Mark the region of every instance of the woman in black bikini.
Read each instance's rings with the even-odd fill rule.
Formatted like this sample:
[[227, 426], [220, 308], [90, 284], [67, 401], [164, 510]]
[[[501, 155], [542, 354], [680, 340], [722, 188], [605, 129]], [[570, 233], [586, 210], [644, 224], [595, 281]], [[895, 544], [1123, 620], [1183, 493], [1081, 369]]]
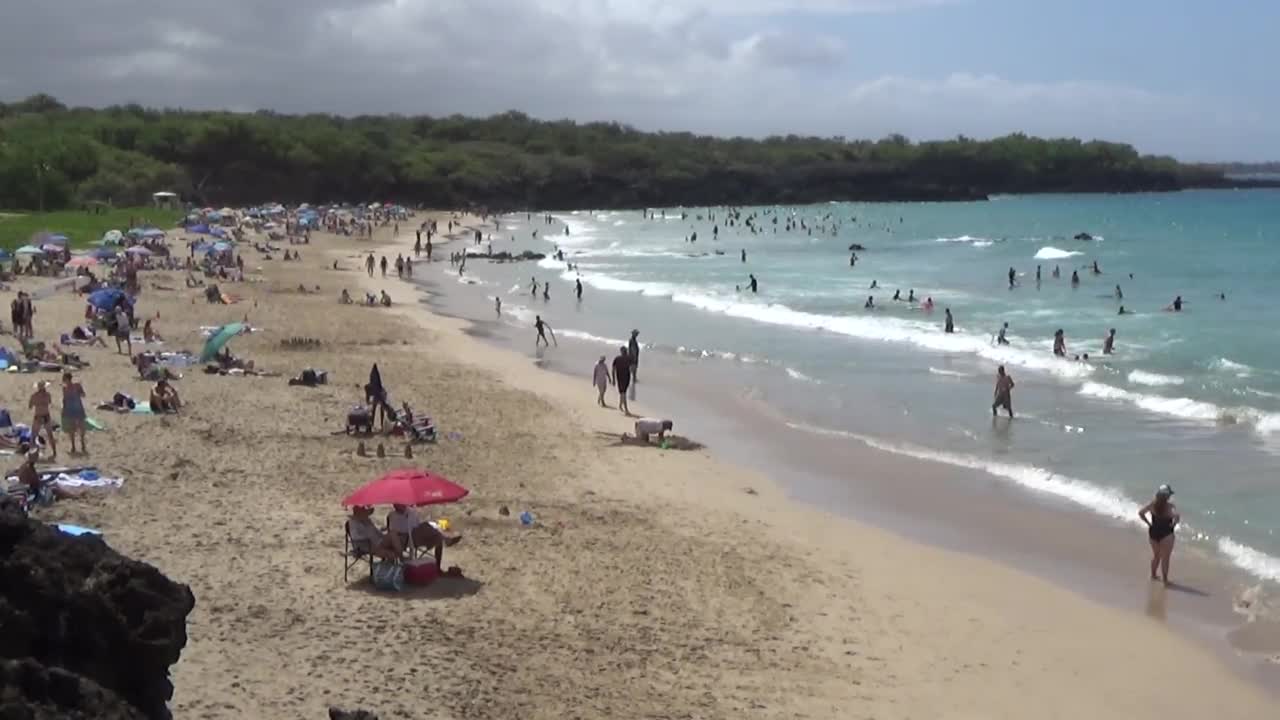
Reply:
[[[1175, 528], [1180, 522], [1180, 516], [1176, 507], [1169, 499], [1174, 493], [1171, 487], [1166, 484], [1158, 488], [1154, 499], [1139, 511], [1139, 517], [1148, 527], [1149, 540], [1153, 554], [1150, 568], [1152, 580], [1161, 579], [1167, 586], [1170, 561], [1175, 542]], [[1160, 578], [1157, 577], [1157, 567], [1160, 571]]]

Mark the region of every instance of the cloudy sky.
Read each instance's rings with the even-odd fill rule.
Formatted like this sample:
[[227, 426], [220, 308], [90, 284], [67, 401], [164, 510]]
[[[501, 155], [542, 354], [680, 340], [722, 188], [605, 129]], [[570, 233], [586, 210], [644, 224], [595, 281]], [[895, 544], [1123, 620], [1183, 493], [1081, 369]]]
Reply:
[[1280, 2], [1270, 0], [414, 0], [6, 0], [0, 30], [0, 100], [47, 92], [70, 104], [99, 105], [128, 102], [197, 108], [272, 109], [284, 112], [487, 114], [516, 108], [537, 117], [624, 121], [641, 128], [753, 135], [796, 133], [876, 138], [898, 131], [914, 139], [997, 135], [1012, 131], [1113, 139], [1187, 159], [1280, 160], [1280, 86], [1273, 41], [1280, 24]]

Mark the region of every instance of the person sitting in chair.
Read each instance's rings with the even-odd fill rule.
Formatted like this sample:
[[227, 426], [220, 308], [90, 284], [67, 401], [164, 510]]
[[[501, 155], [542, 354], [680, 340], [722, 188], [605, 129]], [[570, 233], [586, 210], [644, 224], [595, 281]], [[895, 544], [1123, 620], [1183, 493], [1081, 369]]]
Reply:
[[451, 547], [461, 540], [461, 536], [447, 536], [430, 524], [421, 520], [416, 511], [407, 506], [396, 504], [389, 516], [390, 531], [399, 545], [433, 549], [437, 567], [443, 570], [442, 561], [443, 549], [446, 545]]
[[395, 533], [385, 534], [376, 527], [372, 520], [372, 508], [367, 506], [357, 506], [352, 509], [352, 513], [348, 521], [349, 532], [354, 549], [360, 553], [367, 553], [388, 561], [398, 560], [401, 554], [401, 547]]

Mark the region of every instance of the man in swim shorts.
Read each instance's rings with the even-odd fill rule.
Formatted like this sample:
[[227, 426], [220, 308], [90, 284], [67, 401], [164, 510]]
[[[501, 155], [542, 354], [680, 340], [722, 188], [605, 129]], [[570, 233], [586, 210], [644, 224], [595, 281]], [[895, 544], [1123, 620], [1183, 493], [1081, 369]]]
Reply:
[[1003, 407], [1011, 419], [1014, 416], [1011, 403], [1011, 392], [1014, 386], [1011, 376], [1007, 374], [1003, 365], [998, 368], [992, 408], [993, 417], [997, 417], [997, 409]]

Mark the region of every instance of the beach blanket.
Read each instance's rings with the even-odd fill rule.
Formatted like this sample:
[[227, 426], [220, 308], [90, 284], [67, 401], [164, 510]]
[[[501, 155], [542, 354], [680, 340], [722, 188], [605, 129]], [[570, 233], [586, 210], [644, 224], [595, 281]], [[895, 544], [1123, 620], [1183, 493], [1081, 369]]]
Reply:
[[53, 484], [65, 489], [117, 489], [123, 486], [124, 478], [101, 477], [95, 469], [84, 469], [74, 473], [60, 473], [52, 479]]

